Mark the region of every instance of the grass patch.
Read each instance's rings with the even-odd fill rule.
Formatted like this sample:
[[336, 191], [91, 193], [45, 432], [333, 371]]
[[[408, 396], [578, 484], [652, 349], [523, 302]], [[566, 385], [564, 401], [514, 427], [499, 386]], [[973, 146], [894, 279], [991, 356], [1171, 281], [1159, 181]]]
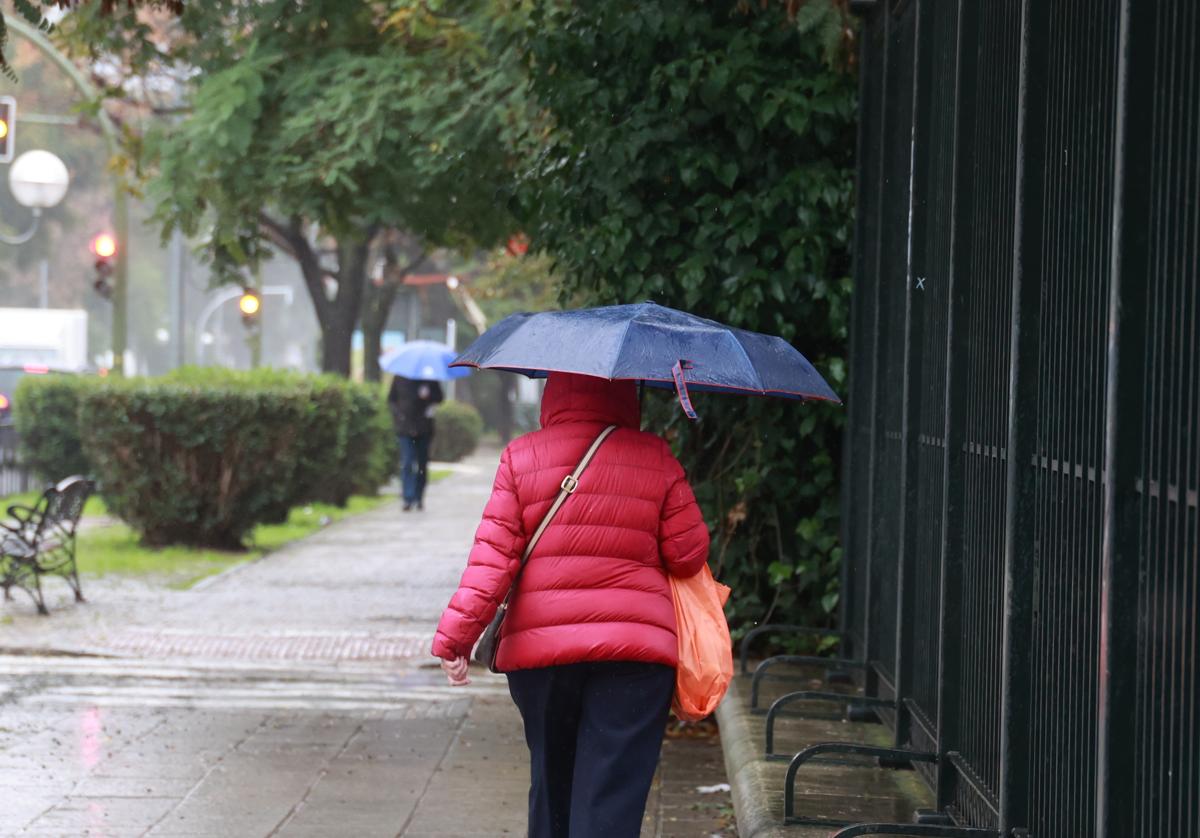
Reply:
[[275, 525], [261, 525], [255, 528], [251, 535], [249, 542], [252, 548], [264, 552], [276, 549], [289, 542], [308, 536], [328, 524], [351, 515], [371, 510], [393, 498], [385, 497], [353, 496], [344, 509], [326, 504], [313, 504], [292, 509], [287, 522]]
[[251, 550], [239, 553], [174, 546], [156, 549], [144, 547], [139, 543], [137, 533], [123, 523], [82, 531], [77, 538], [77, 561], [80, 573], [86, 576], [98, 576], [113, 575], [162, 577], [170, 587], [189, 588], [200, 580], [237, 564], [263, 556], [264, 550]]
[[[313, 504], [293, 509], [285, 523], [256, 526], [247, 541], [248, 549], [237, 552], [176, 546], [152, 549], [141, 545], [137, 533], [123, 523], [82, 529], [77, 538], [77, 560], [80, 573], [86, 576], [122, 575], [160, 578], [169, 588], [188, 589], [203, 579], [242, 563], [254, 560], [289, 543], [315, 533], [330, 523], [377, 507], [391, 499], [387, 497], [352, 497], [345, 509], [325, 504]], [[0, 506], [4, 509], [13, 504], [31, 505], [40, 496], [37, 492], [0, 498]], [[89, 500], [84, 517], [104, 516], [107, 512], [102, 501], [97, 497]]]

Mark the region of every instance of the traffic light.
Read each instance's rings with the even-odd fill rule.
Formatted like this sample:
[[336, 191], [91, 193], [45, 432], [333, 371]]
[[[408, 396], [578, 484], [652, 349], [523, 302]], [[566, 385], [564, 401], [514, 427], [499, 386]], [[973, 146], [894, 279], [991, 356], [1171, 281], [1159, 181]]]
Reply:
[[15, 141], [16, 102], [12, 96], [0, 96], [0, 163], [10, 163], [14, 157]]
[[506, 251], [512, 256], [517, 257], [525, 255], [529, 248], [529, 240], [525, 234], [518, 232], [510, 237], [506, 244]]
[[258, 291], [252, 288], [244, 288], [238, 303], [239, 309], [241, 313], [243, 325], [247, 328], [253, 328], [258, 325], [261, 308], [261, 297]]
[[112, 295], [112, 285], [110, 281], [115, 269], [114, 262], [117, 251], [117, 242], [111, 234], [101, 233], [92, 238], [90, 245], [90, 249], [96, 260], [94, 264], [95, 272], [93, 287], [98, 294], [106, 299]]

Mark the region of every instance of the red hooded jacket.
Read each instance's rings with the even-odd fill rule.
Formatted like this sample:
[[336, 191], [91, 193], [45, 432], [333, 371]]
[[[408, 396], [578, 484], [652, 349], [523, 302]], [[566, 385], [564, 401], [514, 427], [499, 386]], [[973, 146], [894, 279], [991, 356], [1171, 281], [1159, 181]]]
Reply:
[[505, 449], [460, 586], [441, 617], [433, 644], [433, 654], [444, 659], [467, 656], [511, 586], [527, 542], [558, 494], [562, 480], [572, 472], [597, 435], [610, 423], [619, 426], [604, 442], [536, 546], [520, 578], [501, 632], [496, 667], [508, 671], [588, 661], [621, 660], [677, 665], [674, 609], [667, 573], [686, 578], [698, 572], [708, 557], [709, 534], [683, 470], [662, 438], [640, 430], [640, 412], [634, 383], [554, 372], [548, 379], [541, 406], [542, 429], [518, 438]]

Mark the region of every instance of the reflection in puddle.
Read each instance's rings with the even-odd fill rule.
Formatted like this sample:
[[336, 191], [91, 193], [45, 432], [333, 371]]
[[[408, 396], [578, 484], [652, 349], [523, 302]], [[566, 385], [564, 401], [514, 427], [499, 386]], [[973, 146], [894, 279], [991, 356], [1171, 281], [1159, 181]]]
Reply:
[[106, 811], [102, 803], [97, 802], [89, 803], [88, 810], [88, 817], [89, 827], [86, 834], [90, 837], [103, 838], [108, 835], [103, 828], [106, 817]]
[[85, 769], [92, 769], [100, 760], [101, 756], [103, 725], [101, 708], [96, 707], [89, 707], [82, 710], [80, 717], [80, 744], [79, 751], [81, 761]]

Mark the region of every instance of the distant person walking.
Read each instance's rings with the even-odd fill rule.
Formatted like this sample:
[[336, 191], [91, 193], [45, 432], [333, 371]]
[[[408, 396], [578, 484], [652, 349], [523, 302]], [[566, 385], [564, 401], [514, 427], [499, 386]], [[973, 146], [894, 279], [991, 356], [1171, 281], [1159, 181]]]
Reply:
[[444, 398], [440, 385], [435, 381], [414, 380], [395, 375], [389, 391], [388, 402], [401, 451], [401, 485], [405, 511], [423, 508], [423, 500], [426, 483], [430, 447], [434, 432], [433, 410]]

